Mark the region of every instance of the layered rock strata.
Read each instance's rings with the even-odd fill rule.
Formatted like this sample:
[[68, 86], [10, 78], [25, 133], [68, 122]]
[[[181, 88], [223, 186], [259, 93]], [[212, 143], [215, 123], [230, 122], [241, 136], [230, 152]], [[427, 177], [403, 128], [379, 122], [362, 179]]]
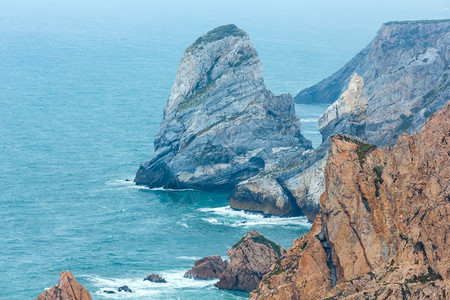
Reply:
[[61, 271], [60, 276], [59, 283], [38, 296], [36, 300], [93, 300], [89, 292], [85, 290], [83, 286], [77, 282], [73, 275], [70, 271]]
[[422, 130], [412, 136], [405, 134], [400, 136], [394, 147], [386, 147], [382, 150], [345, 135], [337, 135], [332, 137], [325, 173], [326, 190], [321, 197], [321, 211], [316, 218], [310, 232], [294, 242], [283, 259], [272, 266], [272, 271], [263, 278], [258, 288], [251, 295], [251, 299], [364, 299], [372, 298], [385, 299], [445, 299], [450, 291], [450, 258], [448, 254], [450, 233], [448, 226], [450, 221], [450, 103], [427, 121]]
[[369, 142], [381, 146], [394, 143], [400, 132], [411, 133], [421, 128], [427, 117], [443, 107], [450, 97], [449, 65], [450, 57], [450, 20], [434, 20], [432, 21], [418, 21], [390, 22], [383, 25], [371, 43], [344, 66], [334, 74], [315, 85], [300, 92], [295, 98], [297, 103], [333, 103], [345, 91], [353, 73], [358, 73], [365, 82], [363, 92], [367, 101], [366, 125], [364, 133]]
[[218, 282], [214, 285], [221, 289], [226, 289], [244, 291], [249, 292], [256, 288], [262, 277], [270, 270], [270, 266], [276, 261], [280, 259], [285, 252], [285, 249], [279, 245], [267, 239], [259, 233], [253, 230], [247, 234], [226, 253], [230, 258], [230, 262], [225, 270], [220, 276]]
[[151, 187], [208, 189], [231, 188], [238, 183], [264, 171], [270, 171], [280, 162], [301, 154], [306, 150], [311, 148], [311, 143], [300, 134], [300, 122], [295, 113], [294, 99], [289, 95], [275, 96], [265, 88], [262, 73], [262, 66], [246, 32], [233, 25], [225, 25], [217, 28], [203, 35], [185, 50], [165, 109], [160, 131], [154, 142], [155, 154], [153, 160], [142, 163], [136, 175], [135, 183]]

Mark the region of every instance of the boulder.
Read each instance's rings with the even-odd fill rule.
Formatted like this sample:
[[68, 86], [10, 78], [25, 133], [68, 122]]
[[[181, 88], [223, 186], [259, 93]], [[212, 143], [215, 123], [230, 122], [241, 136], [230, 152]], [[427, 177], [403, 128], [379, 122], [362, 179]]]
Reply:
[[118, 292], [124, 292], [131, 293], [133, 292], [127, 285], [123, 285], [125, 286], [122, 286], [118, 288]]
[[224, 272], [219, 276], [219, 281], [214, 285], [220, 289], [236, 290], [249, 292], [256, 288], [261, 279], [270, 269], [271, 265], [281, 258], [285, 254], [285, 249], [277, 244], [267, 239], [261, 234], [253, 230], [248, 233], [229, 250], [227, 254], [230, 258], [230, 262]]
[[187, 278], [199, 279], [208, 280], [219, 278], [219, 275], [226, 269], [228, 265], [227, 261], [222, 259], [219, 255], [214, 255], [212, 256], [208, 256], [201, 259], [195, 261], [193, 268], [185, 273], [184, 277]]

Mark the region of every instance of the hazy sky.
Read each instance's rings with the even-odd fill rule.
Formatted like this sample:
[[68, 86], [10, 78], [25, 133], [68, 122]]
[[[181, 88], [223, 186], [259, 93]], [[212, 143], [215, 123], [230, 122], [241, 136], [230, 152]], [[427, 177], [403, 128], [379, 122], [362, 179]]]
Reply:
[[[224, 0], [170, 1], [120, 0], [0, 0], [0, 37], [4, 42], [12, 32], [29, 37], [46, 32], [50, 37], [67, 36], [82, 36], [87, 39], [102, 39], [102, 44], [115, 38], [122, 39], [124, 44], [133, 43], [141, 37], [156, 41], [175, 53], [171, 56], [163, 58], [170, 61], [170, 77], [174, 75], [183, 50], [200, 35], [219, 25], [234, 23], [248, 32], [263, 62], [266, 82], [270, 82], [282, 72], [292, 74], [293, 82], [286, 82], [284, 86], [268, 86], [277, 92], [286, 91], [294, 93], [301, 88], [311, 84], [336, 70], [370, 42], [383, 22], [396, 20], [435, 19], [450, 18], [449, 0], [397, 1], [393, 0], [365, 1], [299, 1], [289, 0], [267, 1]], [[316, 71], [307, 76], [311, 81], [298, 79], [306, 67], [311, 67]], [[155, 55], [149, 44], [149, 55]], [[307, 61], [314, 56], [320, 58], [313, 61]]]

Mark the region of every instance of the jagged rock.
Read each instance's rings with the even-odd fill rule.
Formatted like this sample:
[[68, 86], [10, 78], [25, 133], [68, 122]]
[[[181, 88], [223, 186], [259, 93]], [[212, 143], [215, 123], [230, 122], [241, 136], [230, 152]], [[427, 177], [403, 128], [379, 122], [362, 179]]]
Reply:
[[143, 281], [149, 281], [157, 283], [166, 283], [167, 281], [163, 278], [157, 274], [153, 273], [149, 275], [144, 278]]
[[127, 285], [123, 285], [125, 286], [122, 286], [118, 288], [118, 292], [124, 292], [131, 293], [133, 292], [132, 289], [130, 289]]
[[427, 121], [421, 131], [411, 136], [405, 134], [401, 135], [394, 147], [386, 147], [382, 150], [346, 135], [333, 135], [325, 172], [326, 190], [321, 197], [321, 211], [314, 222], [310, 232], [294, 242], [283, 259], [272, 267], [272, 271], [265, 276], [256, 290], [252, 292], [250, 299], [365, 299], [369, 298], [398, 299], [444, 299], [450, 293], [450, 258], [448, 251], [450, 212], [450, 102], [443, 110], [438, 112]]
[[42, 294], [38, 296], [36, 300], [92, 300], [90, 293], [80, 284], [76, 280], [73, 275], [70, 271], [63, 271], [60, 273], [60, 277], [58, 285], [52, 287], [46, 291]]
[[194, 267], [190, 270], [185, 273], [184, 277], [187, 278], [199, 279], [208, 280], [219, 278], [219, 275], [224, 272], [228, 265], [227, 261], [222, 259], [219, 255], [215, 255], [211, 256], [207, 256], [194, 262]]
[[253, 230], [247, 234], [226, 253], [230, 258], [230, 262], [224, 272], [219, 276], [220, 280], [214, 285], [221, 289], [239, 290], [248, 292], [254, 289], [258, 284], [263, 276], [270, 270], [270, 266], [285, 253], [285, 249], [277, 244], [267, 239], [259, 233]]
[[294, 99], [289, 95], [274, 96], [264, 85], [262, 73], [262, 66], [246, 32], [233, 25], [227, 25], [216, 28], [202, 36], [186, 49], [178, 69], [174, 84], [165, 109], [160, 131], [155, 141], [155, 155], [152, 160], [141, 164], [134, 180], [138, 184], [153, 187], [214, 189], [221, 188], [231, 188], [240, 182], [264, 171], [270, 170], [281, 161], [300, 155], [312, 145], [300, 134], [300, 122], [295, 114]]
[[355, 72], [361, 76], [365, 83], [363, 90], [364, 97], [367, 101], [366, 124], [364, 133], [369, 142], [381, 146], [394, 143], [401, 132], [413, 133], [422, 127], [427, 117], [443, 107], [450, 97], [449, 71], [450, 51], [450, 20], [436, 20], [434, 21], [419, 21], [391, 22], [383, 24], [373, 41], [342, 68], [332, 75], [317, 84], [302, 91], [295, 98], [297, 103], [333, 103], [347, 88], [351, 75]]
[[351, 77], [348, 85], [348, 89], [330, 106], [318, 120], [319, 125], [319, 129], [322, 135], [323, 142], [328, 142], [329, 136], [338, 133], [349, 134], [353, 136], [363, 138], [365, 130], [366, 120], [367, 101], [363, 96], [363, 91], [364, 81], [358, 74], [354, 73]]

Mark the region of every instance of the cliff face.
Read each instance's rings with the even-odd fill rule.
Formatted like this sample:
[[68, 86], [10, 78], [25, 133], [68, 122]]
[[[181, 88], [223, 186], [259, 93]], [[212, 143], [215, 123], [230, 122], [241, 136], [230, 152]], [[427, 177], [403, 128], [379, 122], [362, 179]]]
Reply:
[[[362, 91], [367, 102], [366, 123], [364, 133], [369, 142], [382, 146], [393, 143], [401, 132], [411, 133], [421, 128], [427, 117], [443, 107], [450, 97], [449, 65], [450, 57], [450, 20], [429, 21], [390, 22], [383, 25], [372, 42], [342, 68], [332, 75], [315, 85], [300, 92], [295, 99], [297, 103], [333, 103], [346, 90], [352, 74], [356, 72], [365, 82]], [[327, 135], [340, 132], [336, 128], [333, 132], [327, 131]]]
[[180, 63], [172, 90], [164, 113], [164, 117], [159, 134], [155, 140], [155, 155], [153, 159], [142, 164], [136, 175], [135, 183], [152, 187], [213, 189], [217, 188], [232, 187], [239, 182], [257, 174], [264, 170], [270, 170], [276, 163], [311, 148], [311, 143], [300, 134], [300, 122], [295, 115], [294, 99], [289, 95], [275, 96], [265, 88], [262, 75], [262, 65], [246, 33], [234, 25], [225, 25], [217, 28], [203, 35], [187, 48]]
[[78, 283], [70, 271], [62, 271], [60, 275], [60, 279], [58, 285], [54, 286], [42, 294], [38, 296], [36, 300], [62, 300], [93, 300], [89, 292], [85, 290], [83, 286]]
[[450, 103], [428, 120], [421, 131], [411, 136], [402, 134], [393, 148], [387, 147], [382, 150], [344, 135], [333, 136], [325, 170], [326, 191], [321, 197], [321, 211], [316, 218], [310, 232], [294, 243], [285, 256], [262, 280], [258, 288], [251, 295], [250, 299], [317, 299], [329, 297], [333, 299], [364, 299], [368, 297], [413, 299], [443, 299], [450, 293], [450, 258], [448, 254], [450, 233], [448, 226], [450, 219]]

